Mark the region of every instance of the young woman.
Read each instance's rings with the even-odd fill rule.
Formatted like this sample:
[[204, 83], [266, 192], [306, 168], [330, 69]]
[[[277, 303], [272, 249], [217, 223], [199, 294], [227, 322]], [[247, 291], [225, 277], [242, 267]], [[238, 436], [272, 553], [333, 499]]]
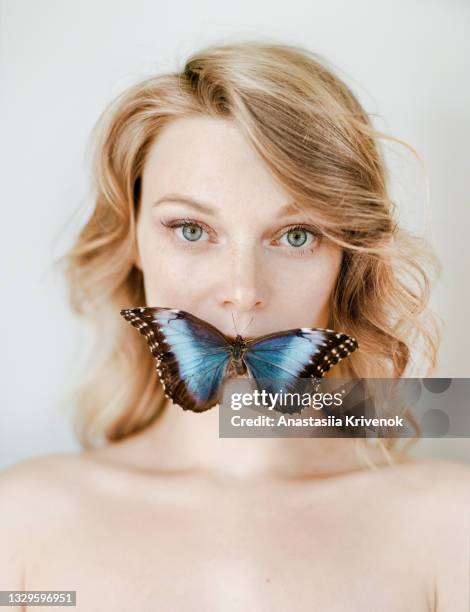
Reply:
[[[85, 450], [26, 461], [4, 471], [0, 478], [0, 589], [76, 590], [78, 610], [208, 610], [449, 611], [467, 610], [468, 601], [470, 469], [455, 462], [413, 459], [390, 438], [375, 446], [350, 438], [219, 438], [218, 406], [201, 413], [183, 410], [165, 397], [146, 341], [119, 315], [120, 309], [148, 305], [186, 310], [233, 336], [233, 320], [252, 337], [296, 327], [327, 327], [355, 336], [361, 347], [326, 375], [340, 378], [408, 376], [418, 362], [417, 376], [428, 376], [436, 366], [439, 332], [427, 308], [431, 272], [438, 263], [425, 243], [396, 225], [378, 134], [349, 88], [316, 55], [292, 46], [247, 42], [206, 49], [189, 59], [181, 73], [152, 77], [119, 95], [100, 120], [95, 159], [96, 207], [65, 260], [72, 307], [95, 324], [97, 343], [86, 377], [76, 390], [77, 430]], [[419, 282], [411, 287], [405, 281], [411, 276]]]

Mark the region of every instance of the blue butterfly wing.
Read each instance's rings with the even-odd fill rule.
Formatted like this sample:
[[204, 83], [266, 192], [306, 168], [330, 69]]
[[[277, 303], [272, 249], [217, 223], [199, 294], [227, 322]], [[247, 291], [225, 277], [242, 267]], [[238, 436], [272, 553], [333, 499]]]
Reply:
[[275, 393], [282, 392], [286, 393], [298, 391], [305, 387], [305, 379], [320, 379], [327, 370], [358, 348], [358, 344], [356, 340], [346, 334], [327, 329], [313, 328], [299, 328], [275, 334], [271, 334], [252, 341], [248, 342], [248, 348], [244, 355], [244, 361], [252, 377], [261, 382], [260, 386], [268, 392]]
[[199, 412], [209, 409], [219, 401], [219, 390], [231, 357], [231, 345], [215, 327], [187, 312], [175, 309], [159, 307], [141, 307], [121, 311], [121, 315], [144, 335], [157, 362], [157, 368], [166, 396], [170, 398], [184, 409]]

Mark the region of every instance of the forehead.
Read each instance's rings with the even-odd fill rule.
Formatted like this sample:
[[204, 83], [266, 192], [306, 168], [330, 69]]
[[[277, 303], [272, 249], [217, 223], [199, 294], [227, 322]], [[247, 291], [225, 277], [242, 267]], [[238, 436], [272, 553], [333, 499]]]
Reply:
[[244, 137], [238, 126], [234, 122], [206, 117], [192, 117], [173, 120], [159, 133], [148, 154], [143, 173], [143, 201], [154, 201], [169, 192], [178, 192], [203, 201], [208, 201], [221, 208], [246, 206], [250, 209], [255, 203], [257, 209], [276, 209], [292, 199], [251, 145]]

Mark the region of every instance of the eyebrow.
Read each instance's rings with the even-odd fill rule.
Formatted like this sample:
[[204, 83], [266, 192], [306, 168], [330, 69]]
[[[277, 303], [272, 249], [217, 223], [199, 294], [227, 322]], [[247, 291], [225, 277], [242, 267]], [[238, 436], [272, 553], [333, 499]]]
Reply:
[[[163, 196], [151, 205], [153, 208], [160, 204], [165, 202], [191, 206], [203, 213], [217, 217], [219, 216], [219, 212], [216, 208], [212, 207], [207, 203], [203, 202], [191, 197], [175, 193], [171, 193]], [[284, 205], [278, 209], [278, 218], [283, 218], [296, 213], [303, 212], [301, 208], [294, 202], [291, 202]]]

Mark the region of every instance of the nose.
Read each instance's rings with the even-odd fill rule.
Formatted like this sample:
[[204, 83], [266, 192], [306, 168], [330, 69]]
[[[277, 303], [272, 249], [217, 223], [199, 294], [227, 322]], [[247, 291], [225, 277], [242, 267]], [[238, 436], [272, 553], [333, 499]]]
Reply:
[[219, 306], [237, 317], [236, 321], [242, 326], [248, 323], [250, 316], [261, 310], [266, 305], [268, 297], [268, 279], [262, 263], [262, 254], [257, 252], [256, 246], [250, 247], [245, 243], [232, 248], [227, 252], [226, 261], [220, 261], [220, 285], [216, 296]]

